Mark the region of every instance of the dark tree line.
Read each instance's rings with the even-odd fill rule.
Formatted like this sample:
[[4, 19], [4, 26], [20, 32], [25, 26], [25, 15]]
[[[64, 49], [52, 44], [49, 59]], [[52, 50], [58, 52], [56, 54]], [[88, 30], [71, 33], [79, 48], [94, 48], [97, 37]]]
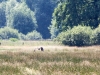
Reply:
[[9, 27], [17, 29], [19, 32], [25, 34], [25, 35], [35, 30], [41, 33], [44, 39], [50, 38], [50, 35], [53, 39], [54, 38], [60, 33], [63, 31], [65, 31], [70, 27], [72, 28], [74, 26], [81, 25], [90, 26], [94, 28], [98, 27], [98, 26], [100, 22], [100, 1], [98, 0], [0, 0], [0, 27], [8, 26]]
[[2, 28], [6, 26], [9, 27], [16, 29], [20, 32], [18, 33], [22, 33], [26, 35], [26, 34], [35, 30], [36, 30], [37, 26], [37, 20], [36, 22], [35, 12], [31, 10], [30, 11], [30, 7], [29, 9], [27, 5], [25, 2], [26, 1], [20, 0], [5, 0], [7, 1], [3, 0], [5, 1], [1, 1], [0, 6], [0, 27]]
[[[41, 33], [44, 39], [50, 38], [50, 33], [48, 28], [51, 23], [52, 14], [56, 5], [58, 4], [56, 3], [60, 0], [0, 0], [0, 5], [3, 7], [0, 12], [0, 18], [3, 18], [1, 22], [0, 20], [0, 25], [3, 25], [0, 27], [4, 27], [4, 25], [17, 29], [18, 31], [24, 34], [28, 34], [26, 33], [33, 31], [31, 30], [36, 30]], [[5, 8], [4, 6], [5, 4]]]
[[[44, 39], [49, 38], [50, 38], [50, 33], [48, 28], [51, 23], [52, 14], [56, 5], [58, 4], [56, 3], [60, 0], [29, 0], [31, 1], [27, 0], [26, 1], [26, 2], [30, 9], [36, 12], [37, 25], [38, 25], [37, 31], [38, 31], [42, 34]], [[35, 4], [34, 5], [34, 3], [35, 3]]]

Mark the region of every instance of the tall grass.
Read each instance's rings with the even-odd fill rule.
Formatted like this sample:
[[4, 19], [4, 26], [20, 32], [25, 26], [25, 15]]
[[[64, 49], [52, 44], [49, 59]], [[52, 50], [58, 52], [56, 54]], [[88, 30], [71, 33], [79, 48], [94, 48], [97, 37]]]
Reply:
[[85, 52], [79, 51], [78, 50], [74, 52], [69, 51], [63, 52], [64, 51], [60, 52], [33, 52], [29, 53], [21, 52], [1, 52], [0, 55], [0, 75], [100, 75], [100, 52], [93, 52], [87, 51]]
[[52, 41], [50, 40], [46, 40], [34, 41], [26, 41], [18, 40], [14, 42], [15, 41], [7, 40], [1, 40], [0, 43], [1, 41], [1, 45], [8, 46], [34, 46], [45, 45], [43, 46], [52, 45], [61, 45], [61, 43]]

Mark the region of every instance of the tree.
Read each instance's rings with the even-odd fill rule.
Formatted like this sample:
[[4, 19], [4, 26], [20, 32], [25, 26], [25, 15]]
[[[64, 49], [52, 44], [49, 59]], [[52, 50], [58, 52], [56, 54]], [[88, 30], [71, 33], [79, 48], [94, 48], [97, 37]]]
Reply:
[[[79, 25], [83, 25], [90, 26], [95, 28], [99, 25], [100, 21], [100, 15], [99, 17], [100, 9], [99, 11], [100, 7], [100, 1], [98, 0], [65, 0], [67, 1], [60, 2], [57, 7], [57, 9], [56, 7], [52, 16], [53, 18], [51, 24], [51, 28], [52, 26], [52, 25], [60, 31], [58, 32], [61, 32], [67, 30], [67, 28], [70, 26], [71, 27]], [[51, 30], [52, 32], [52, 27]]]
[[5, 9], [5, 3], [3, 2], [1, 3], [0, 4], [0, 27], [2, 27], [6, 26], [6, 22]]
[[44, 39], [51, 37], [50, 36], [49, 29], [48, 28], [51, 23], [49, 22], [51, 22], [52, 14], [54, 9], [57, 4], [57, 2], [60, 0], [26, 0], [27, 5], [28, 5], [31, 10], [35, 11], [36, 15], [35, 13], [36, 17], [38, 26], [37, 31], [41, 33], [42, 34]]
[[36, 30], [37, 26], [37, 22], [35, 17], [35, 13], [29, 9], [24, 0], [18, 0], [20, 1], [16, 0], [8, 0], [6, 3], [6, 13], [5, 11], [6, 15], [6, 25], [9, 27], [17, 29], [18, 31], [24, 34], [28, 34], [27, 33], [32, 31], [35, 30]]
[[13, 9], [18, 3], [16, 0], [8, 0], [6, 3], [6, 7], [5, 11], [6, 17], [6, 24], [8, 27], [12, 27], [13, 25], [13, 21], [14, 19], [13, 14], [14, 16]]
[[15, 16], [13, 24], [14, 22], [14, 25], [12, 26], [20, 32], [24, 34], [28, 34], [27, 33], [32, 31], [35, 30], [35, 27], [33, 22], [31, 18], [26, 16], [26, 15], [21, 14], [23, 13], [19, 13]]
[[[24, 34], [28, 34], [27, 33], [32, 31], [35, 30], [36, 30], [37, 26], [37, 21], [36, 21], [34, 12], [29, 9], [26, 5], [25, 3], [21, 3], [19, 8], [19, 5], [18, 5], [14, 8], [14, 12], [15, 14], [14, 15], [13, 28], [18, 29], [16, 30], [20, 30], [18, 31]], [[23, 7], [24, 7], [24, 8], [23, 9]]]

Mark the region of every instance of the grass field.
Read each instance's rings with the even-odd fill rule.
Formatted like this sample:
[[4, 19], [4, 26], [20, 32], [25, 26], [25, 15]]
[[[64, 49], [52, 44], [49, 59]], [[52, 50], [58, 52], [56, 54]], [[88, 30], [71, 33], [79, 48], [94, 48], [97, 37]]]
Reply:
[[[99, 46], [81, 47], [74, 47], [64, 46], [56, 42], [49, 41], [19, 41], [15, 42], [7, 41], [1, 41], [0, 54], [0, 75], [100, 75], [100, 48]], [[34, 49], [42, 46], [44, 48], [44, 52], [38, 50], [34, 52]], [[24, 44], [22, 43], [24, 42]]]

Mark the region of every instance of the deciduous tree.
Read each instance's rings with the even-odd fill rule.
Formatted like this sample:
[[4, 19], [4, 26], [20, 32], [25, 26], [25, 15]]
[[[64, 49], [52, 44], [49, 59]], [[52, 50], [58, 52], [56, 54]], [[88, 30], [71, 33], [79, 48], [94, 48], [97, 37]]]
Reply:
[[67, 28], [70, 26], [71, 27], [79, 25], [83, 25], [90, 26], [94, 28], [95, 28], [99, 25], [100, 21], [100, 9], [99, 11], [100, 7], [100, 1], [98, 0], [65, 0], [63, 3], [63, 1], [58, 4], [57, 9], [56, 7], [52, 16], [53, 18], [51, 24], [52, 22], [51, 27], [51, 31], [53, 30], [52, 27], [54, 27], [58, 29], [60, 33], [61, 32], [67, 30]]

